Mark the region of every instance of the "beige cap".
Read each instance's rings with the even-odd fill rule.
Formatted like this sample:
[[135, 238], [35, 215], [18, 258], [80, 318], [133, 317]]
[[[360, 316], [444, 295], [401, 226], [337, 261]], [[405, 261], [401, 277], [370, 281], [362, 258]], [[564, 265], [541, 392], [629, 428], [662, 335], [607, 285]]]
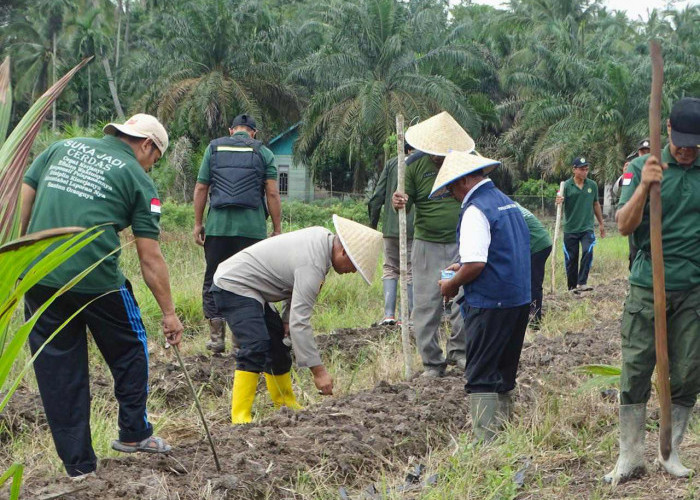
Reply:
[[498, 166], [500, 162], [482, 156], [477, 153], [471, 153], [460, 151], [453, 151], [448, 153], [437, 175], [430, 194], [428, 198], [440, 198], [449, 195], [445, 187], [457, 179], [482, 169], [485, 175], [489, 173]]
[[405, 138], [409, 145], [421, 151], [432, 155], [445, 156], [451, 151], [463, 151], [470, 152], [474, 150], [475, 146], [474, 140], [468, 134], [448, 112], [442, 112], [430, 118], [408, 128], [405, 133]]
[[151, 139], [163, 155], [167, 149], [169, 142], [167, 131], [157, 118], [148, 114], [139, 113], [134, 115], [123, 124], [111, 123], [107, 124], [103, 129], [104, 134], [114, 135], [117, 130], [127, 135], [134, 137]]
[[371, 284], [374, 278], [379, 258], [383, 248], [383, 237], [382, 233], [357, 222], [333, 214], [332, 219], [338, 236], [346, 252], [360, 274], [367, 283]]

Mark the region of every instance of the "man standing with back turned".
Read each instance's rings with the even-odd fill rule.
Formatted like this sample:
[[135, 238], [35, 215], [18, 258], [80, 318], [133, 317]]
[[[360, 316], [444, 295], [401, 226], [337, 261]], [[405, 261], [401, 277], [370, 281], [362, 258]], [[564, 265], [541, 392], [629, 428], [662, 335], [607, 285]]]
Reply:
[[171, 449], [161, 438], [155, 437], [146, 412], [148, 389], [148, 350], [146, 333], [131, 285], [119, 268], [119, 250], [120, 244], [119, 232], [130, 226], [133, 232], [143, 279], [153, 294], [163, 314], [163, 331], [171, 345], [179, 344], [183, 329], [172, 302], [168, 271], [158, 242], [161, 207], [155, 187], [147, 173], [167, 149], [169, 138], [164, 127], [152, 115], [136, 114], [123, 124], [107, 124], [104, 138], [75, 138], [58, 141], [38, 156], [26, 173], [22, 190], [22, 233], [69, 226], [91, 227], [100, 225], [104, 232], [25, 294], [25, 314], [32, 315], [71, 279], [101, 259], [106, 258], [70, 290], [59, 296], [38, 319], [29, 336], [30, 348], [34, 354], [58, 328], [80, 309], [84, 307], [40, 353], [33, 365], [43, 404], [56, 449], [69, 476], [75, 477], [94, 472], [97, 466], [90, 430], [90, 396], [87, 327], [114, 377], [114, 393], [119, 405], [119, 439], [112, 443], [112, 449], [123, 452], [165, 453]]
[[[557, 204], [564, 203], [564, 242], [563, 249], [565, 256], [568, 290], [588, 291], [593, 289], [587, 285], [588, 277], [593, 258], [593, 248], [596, 243], [593, 218], [593, 214], [599, 222], [601, 238], [605, 238], [605, 231], [601, 208], [598, 198], [598, 188], [596, 183], [588, 178], [589, 164], [584, 157], [576, 157], [573, 162], [573, 176], [564, 183], [564, 192], [555, 199]], [[579, 268], [579, 244], [582, 250]]]
[[[214, 353], [223, 353], [225, 349], [226, 320], [218, 310], [210, 289], [215, 271], [220, 263], [242, 250], [267, 237], [266, 210], [271, 214], [273, 228], [272, 237], [281, 233], [281, 202], [277, 182], [277, 172], [273, 153], [255, 138], [257, 132], [256, 121], [249, 115], [243, 114], [235, 117], [229, 130], [231, 136], [219, 138], [211, 142], [203, 157], [194, 192], [194, 205], [195, 217], [194, 236], [196, 244], [204, 246], [206, 265], [202, 294], [204, 315], [210, 325], [210, 340], [206, 347]], [[206, 223], [206, 232], [203, 223], [203, 216], [208, 197], [210, 206]], [[233, 331], [234, 349], [237, 344]]]

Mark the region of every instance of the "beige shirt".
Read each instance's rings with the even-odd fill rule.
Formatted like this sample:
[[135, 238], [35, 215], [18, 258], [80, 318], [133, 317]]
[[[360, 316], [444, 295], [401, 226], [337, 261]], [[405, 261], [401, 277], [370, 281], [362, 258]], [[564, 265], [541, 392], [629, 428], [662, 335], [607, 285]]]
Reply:
[[322, 364], [314, 338], [310, 320], [311, 314], [319, 292], [327, 274], [330, 269], [334, 235], [331, 231], [322, 227], [311, 227], [266, 239], [238, 253], [220, 264], [214, 276], [214, 284], [222, 289], [239, 295], [256, 299], [261, 303], [287, 301], [283, 311], [283, 320], [289, 322], [291, 339], [298, 367], [310, 367]]

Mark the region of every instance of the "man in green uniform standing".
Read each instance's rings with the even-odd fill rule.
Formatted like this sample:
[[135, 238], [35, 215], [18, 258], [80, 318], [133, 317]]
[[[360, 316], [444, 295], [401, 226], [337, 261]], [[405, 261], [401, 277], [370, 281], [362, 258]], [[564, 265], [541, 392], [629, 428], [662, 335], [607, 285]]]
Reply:
[[[605, 231], [601, 208], [598, 198], [598, 188], [596, 183], [588, 178], [589, 164], [584, 157], [576, 157], [573, 162], [573, 176], [564, 183], [564, 192], [555, 199], [557, 204], [564, 203], [564, 250], [568, 290], [587, 291], [593, 289], [586, 284], [593, 259], [593, 248], [596, 242], [593, 217], [594, 213], [599, 224], [601, 238], [605, 238]], [[579, 267], [579, 244], [582, 251]]]
[[530, 326], [533, 328], [538, 328], [542, 315], [543, 283], [545, 272], [545, 265], [552, 249], [552, 240], [547, 230], [538, 218], [527, 209], [518, 204], [518, 207], [523, 216], [528, 227], [530, 238], [531, 268], [531, 294], [530, 317]]
[[700, 159], [697, 154], [700, 143], [700, 98], [684, 98], [674, 104], [668, 124], [669, 144], [662, 151], [661, 164], [656, 157], [647, 155], [634, 160], [627, 169], [632, 175], [624, 180], [617, 219], [620, 234], [633, 234], [638, 250], [630, 274], [630, 290], [624, 307], [621, 330], [622, 358], [619, 417], [620, 433], [620, 455], [614, 470], [604, 478], [616, 484], [643, 473], [645, 469], [644, 450], [646, 423], [646, 407], [651, 391], [651, 378], [656, 362], [654, 322], [654, 313], [648, 193], [652, 184], [660, 181], [663, 212], [662, 229], [666, 297], [668, 348], [672, 410], [672, 451], [667, 461], [659, 453], [658, 461], [667, 472], [677, 477], [687, 477], [693, 472], [681, 463], [678, 452], [700, 389], [700, 251]]
[[[243, 114], [235, 117], [229, 130], [230, 136], [219, 138], [211, 142], [202, 160], [194, 192], [194, 208], [195, 214], [194, 237], [196, 243], [204, 247], [206, 266], [202, 294], [204, 315], [210, 325], [210, 340], [206, 347], [215, 353], [225, 352], [226, 320], [218, 311], [210, 289], [215, 271], [220, 263], [251, 245], [267, 237], [266, 211], [271, 215], [273, 228], [272, 237], [281, 233], [281, 201], [277, 183], [277, 171], [273, 153], [255, 138], [257, 127], [253, 116]], [[202, 218], [209, 197], [209, 209], [205, 230]], [[236, 342], [234, 332], [234, 347]]]
[[[451, 336], [447, 343], [447, 360], [439, 344], [439, 328], [445, 307], [437, 282], [441, 277], [441, 271], [458, 260], [458, 248], [456, 230], [460, 212], [460, 203], [450, 196], [434, 199], [429, 198], [436, 177], [445, 157], [450, 150], [471, 152], [474, 148], [474, 142], [464, 129], [445, 111], [407, 129], [406, 141], [419, 152], [409, 157], [405, 180], [405, 193], [394, 192], [391, 202], [396, 210], [405, 206], [408, 211], [415, 205], [412, 260], [414, 291], [414, 304], [413, 317], [417, 347], [424, 366], [423, 377], [443, 377], [447, 362], [454, 362], [461, 371], [466, 368], [466, 336], [463, 319], [457, 305], [452, 306], [449, 313], [452, 327]], [[460, 294], [453, 303], [461, 298]]]
[[[378, 225], [383, 205], [384, 207], [382, 229], [384, 245], [383, 281], [384, 301], [384, 317], [379, 325], [393, 325], [397, 323], [395, 314], [397, 295], [397, 287], [400, 271], [399, 248], [399, 228], [398, 213], [392, 208], [391, 198], [397, 187], [398, 181], [397, 170], [398, 160], [395, 156], [388, 161], [381, 174], [374, 192], [368, 203], [370, 227], [376, 229]], [[411, 249], [413, 237], [413, 211], [406, 213], [407, 249], [407, 260], [409, 316], [412, 309], [413, 290], [411, 260]], [[408, 147], [406, 153], [411, 153]]]
[[106, 256], [105, 260], [67, 292], [58, 297], [40, 316], [29, 337], [30, 348], [34, 354], [58, 328], [84, 307], [42, 351], [33, 365], [47, 419], [58, 454], [71, 477], [95, 472], [97, 463], [91, 440], [87, 327], [113, 375], [115, 396], [119, 404], [119, 439], [111, 444], [116, 451], [163, 453], [171, 449], [162, 439], [155, 437], [146, 412], [148, 388], [148, 350], [146, 333], [131, 285], [118, 268], [119, 252], [111, 253], [120, 246], [119, 231], [131, 226], [144, 280], [154, 296], [163, 314], [163, 330], [170, 344], [179, 344], [183, 328], [176, 315], [171, 296], [168, 271], [158, 243], [161, 206], [154, 184], [146, 173], [168, 148], [168, 134], [154, 116], [137, 113], [124, 124], [107, 124], [102, 139], [76, 138], [58, 141], [38, 156], [26, 173], [22, 190], [22, 233], [71, 226], [91, 227], [99, 225], [104, 232], [30, 290], [25, 297], [25, 314], [31, 316], [64, 285], [81, 272]]

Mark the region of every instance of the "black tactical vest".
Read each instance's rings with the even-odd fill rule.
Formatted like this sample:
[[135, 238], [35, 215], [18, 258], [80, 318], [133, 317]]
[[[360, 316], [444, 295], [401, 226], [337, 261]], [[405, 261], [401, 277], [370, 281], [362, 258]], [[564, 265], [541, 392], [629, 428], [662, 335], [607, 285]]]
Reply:
[[246, 135], [236, 135], [217, 139], [210, 143], [210, 206], [215, 209], [233, 206], [244, 208], [257, 209], [263, 204], [266, 165], [260, 152], [262, 143]]

